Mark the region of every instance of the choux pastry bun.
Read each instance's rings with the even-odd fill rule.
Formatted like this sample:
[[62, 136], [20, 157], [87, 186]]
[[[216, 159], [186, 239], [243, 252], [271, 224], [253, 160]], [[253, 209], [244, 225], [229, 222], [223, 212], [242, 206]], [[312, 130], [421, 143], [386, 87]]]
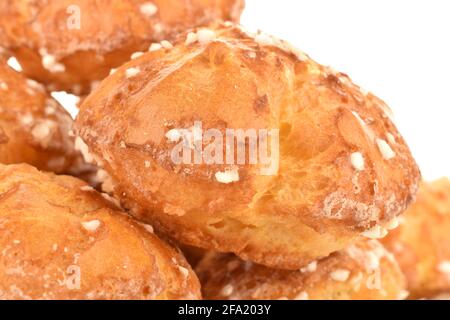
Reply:
[[[83, 103], [75, 125], [75, 131], [87, 145], [91, 154], [109, 175], [109, 188], [138, 219], [151, 222], [159, 230], [182, 243], [211, 250], [234, 253], [244, 259], [275, 268], [296, 270], [317, 259], [344, 248], [363, 237], [380, 238], [396, 225], [396, 219], [414, 199], [420, 177], [420, 172], [404, 140], [391, 120], [390, 110], [383, 101], [353, 84], [347, 76], [320, 65], [285, 42], [261, 33], [253, 34], [230, 22], [216, 26], [196, 29], [179, 37], [169, 47], [150, 52], [125, 64], [101, 83]], [[259, 152], [268, 144], [270, 156], [249, 160], [256, 144], [253, 133], [259, 137]], [[225, 144], [229, 132], [251, 132], [244, 140], [232, 140], [232, 145]], [[244, 146], [247, 154], [242, 163], [239, 152]]]
[[45, 92], [44, 87], [32, 80], [25, 78], [22, 74], [15, 71], [8, 66], [5, 60], [0, 58], [0, 163], [6, 164], [23, 163], [28, 163], [42, 170], [63, 173], [81, 174], [85, 172], [89, 172], [89, 168], [83, 163], [81, 155], [75, 150], [74, 145], [75, 138], [69, 134], [73, 122], [69, 114], [53, 99]]
[[246, 300], [344, 300], [388, 300], [403, 299], [407, 296], [405, 279], [395, 259], [383, 247], [376, 239], [360, 242], [319, 261], [315, 261], [300, 270], [293, 271], [270, 269], [266, 267], [243, 261], [231, 254], [224, 254], [210, 253], [200, 262], [196, 269], [202, 283], [202, 290], [205, 299]]
[[417, 202], [406, 211], [402, 217], [400, 226], [386, 237], [383, 241], [385, 245], [396, 257], [407, 279], [412, 298], [428, 298], [438, 294], [450, 292], [450, 181], [446, 178], [429, 183], [422, 183], [418, 193]]
[[0, 229], [2, 236], [0, 240], [0, 299], [57, 299], [200, 299], [200, 286], [197, 278], [181, 254], [152, 234], [152, 227], [135, 222], [116, 208], [106, 195], [104, 197], [82, 181], [72, 177], [43, 173], [28, 165], [0, 165]]
[[129, 60], [131, 55], [147, 51], [152, 43], [156, 42], [158, 46], [167, 44], [165, 40], [169, 40], [180, 31], [219, 19], [238, 21], [244, 5], [244, 0], [97, 0], [14, 0], [16, 1], [0, 1], [0, 46], [18, 59], [26, 75], [49, 86], [50, 90], [64, 90], [80, 95], [86, 93], [100, 80], [109, 74], [110, 70]]

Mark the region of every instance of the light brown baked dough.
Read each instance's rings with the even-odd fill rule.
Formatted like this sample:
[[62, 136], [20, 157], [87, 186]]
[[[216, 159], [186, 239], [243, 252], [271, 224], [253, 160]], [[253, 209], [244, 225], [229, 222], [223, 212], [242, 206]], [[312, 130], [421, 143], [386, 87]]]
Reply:
[[397, 263], [391, 254], [376, 240], [367, 240], [351, 246], [326, 258], [312, 263], [306, 267], [296, 271], [270, 269], [266, 267], [243, 261], [231, 254], [223, 254], [209, 253], [197, 266], [196, 271], [201, 281], [203, 294], [205, 299], [248, 300], [277, 300], [281, 299], [298, 300], [386, 300], [404, 299], [407, 295], [405, 279]]
[[244, 5], [244, 0], [94, 0], [14, 0], [16, 1], [0, 1], [0, 44], [19, 60], [26, 74], [30, 77], [48, 85], [51, 90], [64, 90], [79, 94], [88, 93], [94, 84], [109, 74], [110, 70], [129, 60], [131, 55], [137, 51], [147, 51], [151, 43], [169, 39], [185, 29], [220, 19], [238, 21]]
[[[262, 34], [253, 35], [243, 32], [240, 27], [227, 23], [215, 29], [200, 29], [178, 38], [174, 48], [151, 52], [124, 65], [108, 78], [84, 101], [75, 125], [77, 132], [110, 176], [109, 188], [137, 218], [154, 223], [155, 227], [183, 243], [212, 250], [235, 253], [245, 259], [277, 268], [297, 269], [316, 259], [346, 247], [363, 236], [377, 238], [384, 236], [386, 230], [394, 226], [396, 217], [404, 211], [415, 195], [420, 174], [405, 142], [390, 119], [388, 107], [372, 94], [365, 94], [343, 74], [335, 72], [316, 63], [284, 42]], [[172, 139], [173, 130], [192, 127], [195, 121], [201, 121], [204, 130], [214, 128], [224, 134], [226, 129], [280, 129], [279, 169], [277, 175], [261, 175], [262, 165], [175, 165], [170, 156], [177, 144]]]
[[6, 299], [200, 299], [200, 286], [197, 278], [181, 254], [151, 233], [151, 227], [135, 222], [117, 208], [114, 204], [83, 182], [73, 177], [42, 173], [29, 165], [0, 165], [0, 231], [2, 235], [0, 241], [0, 298]]
[[75, 136], [70, 136], [70, 131], [73, 122], [69, 114], [53, 99], [45, 92], [44, 87], [32, 80], [28, 79], [8, 66], [5, 60], [0, 58], [0, 163], [6, 164], [23, 163], [28, 163], [42, 170], [60, 173], [83, 174], [92, 171], [92, 167], [83, 163], [81, 155], [74, 147]]
[[413, 298], [431, 297], [438, 294], [450, 291], [450, 181], [446, 178], [429, 183], [423, 183], [418, 193], [417, 202], [410, 207], [402, 217], [400, 227], [388, 235], [383, 241], [385, 245], [396, 257], [408, 281], [409, 289]]

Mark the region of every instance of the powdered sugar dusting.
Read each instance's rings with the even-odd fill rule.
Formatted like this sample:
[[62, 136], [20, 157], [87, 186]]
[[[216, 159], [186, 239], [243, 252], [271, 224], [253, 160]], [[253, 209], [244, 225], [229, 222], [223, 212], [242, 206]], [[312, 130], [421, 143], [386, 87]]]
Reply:
[[348, 270], [342, 269], [339, 269], [332, 271], [330, 274], [331, 279], [335, 281], [342, 282], [344, 282], [348, 280], [350, 275], [350, 271]]
[[197, 31], [197, 38], [200, 44], [207, 44], [214, 40], [216, 38], [216, 34], [213, 30], [209, 29], [201, 29]]
[[52, 73], [60, 73], [65, 71], [66, 70], [65, 66], [61, 63], [58, 62], [55, 56], [48, 53], [46, 49], [41, 49], [39, 52], [42, 58], [42, 64], [45, 69]]
[[315, 272], [317, 269], [317, 261], [312, 261], [314, 262], [309, 263], [307, 266], [300, 269], [300, 272], [304, 273], [308, 273]]
[[229, 284], [224, 287], [223, 287], [221, 291], [221, 295], [227, 297], [231, 295], [233, 293], [234, 289], [232, 285]]
[[294, 299], [295, 300], [309, 300], [309, 296], [307, 292], [303, 291], [299, 293]]
[[95, 232], [99, 227], [101, 223], [99, 220], [90, 220], [92, 221], [88, 221], [82, 222], [82, 225], [84, 229], [90, 232]]
[[438, 271], [444, 274], [449, 276], [450, 278], [450, 261], [444, 261], [440, 263], [439, 262], [438, 268], [437, 266]]
[[151, 52], [157, 51], [161, 49], [162, 49], [162, 45], [158, 43], [152, 43], [149, 48], [148, 51]]
[[354, 219], [361, 223], [371, 221], [375, 221], [379, 218], [380, 210], [378, 207], [373, 204], [366, 204], [358, 202], [352, 199], [346, 198], [343, 192], [338, 191], [329, 195], [324, 201], [323, 208], [321, 214], [327, 218], [336, 220], [340, 220], [344, 218], [344, 213], [349, 212], [351, 213]]
[[158, 12], [158, 8], [154, 3], [150, 2], [146, 2], [140, 6], [140, 12], [144, 15], [148, 17], [152, 17], [153, 16]]
[[134, 77], [140, 73], [140, 69], [138, 68], [133, 67], [128, 69], [125, 72], [125, 74], [126, 78], [130, 78]]
[[379, 225], [376, 225], [370, 229], [363, 232], [361, 235], [367, 238], [372, 239], [381, 239], [385, 237], [387, 235], [388, 231], [383, 227]]
[[354, 152], [356, 153], [352, 153], [350, 159], [351, 159], [351, 163], [354, 168], [359, 171], [363, 171], [365, 167], [365, 163], [363, 155], [359, 152]]
[[222, 172], [223, 171], [216, 172], [215, 175], [216, 180], [221, 183], [227, 184], [239, 181], [240, 179], [238, 169], [234, 168], [235, 169], [228, 169]]
[[392, 149], [391, 147], [385, 140], [381, 139], [377, 139], [376, 143], [382, 155], [385, 160], [389, 160], [393, 159], [396, 155], [396, 154]]

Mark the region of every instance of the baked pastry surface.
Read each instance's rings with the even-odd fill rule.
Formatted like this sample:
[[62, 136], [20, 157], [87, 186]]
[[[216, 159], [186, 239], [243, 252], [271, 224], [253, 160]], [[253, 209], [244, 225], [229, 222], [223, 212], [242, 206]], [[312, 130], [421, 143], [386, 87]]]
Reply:
[[110, 198], [97, 192], [85, 183], [75, 178], [43, 173], [28, 165], [0, 165], [0, 247], [0, 298], [5, 299], [196, 299], [201, 298], [198, 279], [180, 252], [171, 247], [153, 234], [151, 226], [138, 223], [117, 208]]
[[[421, 174], [405, 142], [391, 120], [390, 110], [383, 101], [353, 84], [347, 76], [320, 65], [285, 42], [261, 33], [251, 34], [236, 25], [226, 23], [222, 25], [196, 29], [177, 38], [172, 47], [150, 52], [124, 65], [102, 82], [84, 102], [76, 122], [76, 130], [93, 155], [109, 174], [109, 188], [138, 219], [152, 222], [156, 228], [185, 244], [223, 252], [233, 252], [242, 258], [276, 268], [295, 270], [317, 259], [344, 248], [363, 237], [380, 238], [396, 225], [396, 219], [413, 200]], [[180, 128], [189, 130], [195, 141], [195, 122], [201, 122], [202, 130], [218, 129], [223, 135], [227, 129], [279, 130], [279, 170], [273, 175], [262, 175], [265, 164], [175, 164], [172, 157]]]
[[243, 261], [231, 254], [221, 254], [213, 253], [207, 254], [197, 267], [196, 271], [202, 283], [203, 294], [205, 299], [246, 300], [309, 300], [388, 300], [403, 299], [407, 296], [405, 279], [397, 263], [391, 254], [376, 240], [369, 240], [360, 242], [319, 261], [314, 261], [306, 267], [296, 271], [277, 270]]
[[27, 76], [47, 85], [52, 90], [64, 90], [80, 95], [87, 93], [114, 68], [129, 60], [131, 55], [137, 51], [147, 51], [151, 43], [170, 39], [185, 29], [220, 19], [238, 21], [244, 5], [243, 0], [113, 0], [17, 0], [13, 1], [0, 1], [0, 44], [19, 60]]

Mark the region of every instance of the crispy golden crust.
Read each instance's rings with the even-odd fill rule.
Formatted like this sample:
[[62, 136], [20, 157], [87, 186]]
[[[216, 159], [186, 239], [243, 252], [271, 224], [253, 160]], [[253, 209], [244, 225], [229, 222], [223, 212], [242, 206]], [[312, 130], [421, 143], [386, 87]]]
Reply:
[[116, 208], [112, 203], [81, 181], [68, 176], [58, 176], [42, 173], [27, 165], [0, 165], [0, 230], [2, 234], [0, 241], [0, 297], [4, 299], [191, 299], [200, 298], [200, 288], [198, 280], [182, 255], [148, 231], [150, 227], [135, 222]]
[[73, 122], [68, 113], [53, 99], [46, 93], [43, 87], [34, 81], [27, 79], [21, 74], [8, 67], [5, 61], [0, 58], [0, 163], [6, 164], [23, 163], [28, 163], [42, 170], [63, 173], [83, 174], [91, 169], [83, 163], [81, 155], [74, 149], [74, 138], [68, 135]]
[[[313, 260], [344, 248], [359, 238], [363, 232], [370, 237], [382, 235], [393, 219], [402, 212], [413, 199], [420, 174], [407, 146], [388, 116], [386, 104], [371, 94], [364, 95], [346, 76], [323, 67], [281, 41], [262, 35], [248, 35], [236, 26], [226, 24], [213, 32], [201, 29], [196, 35], [203, 40], [185, 46], [186, 34], [179, 37], [174, 48], [151, 52], [126, 64], [105, 80], [84, 102], [75, 125], [79, 134], [110, 175], [117, 195], [136, 217], [153, 222], [156, 227], [183, 243], [212, 250], [235, 253], [243, 258], [277, 268], [296, 269]], [[225, 129], [280, 129], [280, 167], [277, 175], [263, 176], [258, 165], [238, 165], [238, 181], [226, 184], [219, 182], [216, 174], [230, 169], [229, 165], [174, 165], [170, 156], [175, 144], [164, 136], [173, 128], [191, 128], [195, 121], [201, 121], [204, 130], [217, 127], [223, 134]], [[352, 165], [351, 154], [360, 152], [364, 160]]]
[[409, 290], [414, 298], [429, 297], [442, 292], [450, 291], [450, 191], [450, 181], [445, 178], [431, 183], [423, 183], [418, 193], [417, 202], [408, 209], [402, 218], [400, 227], [388, 235], [383, 241], [385, 245], [396, 257], [408, 281]]
[[203, 294], [205, 299], [250, 300], [274, 300], [278, 299], [301, 300], [382, 300], [403, 299], [407, 296], [405, 280], [395, 259], [383, 247], [377, 240], [368, 240], [351, 246], [324, 259], [312, 263], [305, 268], [295, 271], [277, 270], [243, 261], [231, 254], [223, 254], [209, 253], [197, 266], [196, 271], [201, 281]]
[[[182, 30], [219, 19], [238, 21], [244, 5], [243, 0], [94, 0], [17, 0], [15, 1], [0, 1], [0, 45], [5, 47], [12, 54], [17, 57], [28, 76], [48, 85], [51, 89], [71, 91], [77, 94], [89, 91], [92, 84], [108, 75], [110, 70], [129, 60], [131, 54], [137, 51], [146, 51], [151, 43], [169, 39]], [[43, 59], [47, 59], [44, 65]]]

